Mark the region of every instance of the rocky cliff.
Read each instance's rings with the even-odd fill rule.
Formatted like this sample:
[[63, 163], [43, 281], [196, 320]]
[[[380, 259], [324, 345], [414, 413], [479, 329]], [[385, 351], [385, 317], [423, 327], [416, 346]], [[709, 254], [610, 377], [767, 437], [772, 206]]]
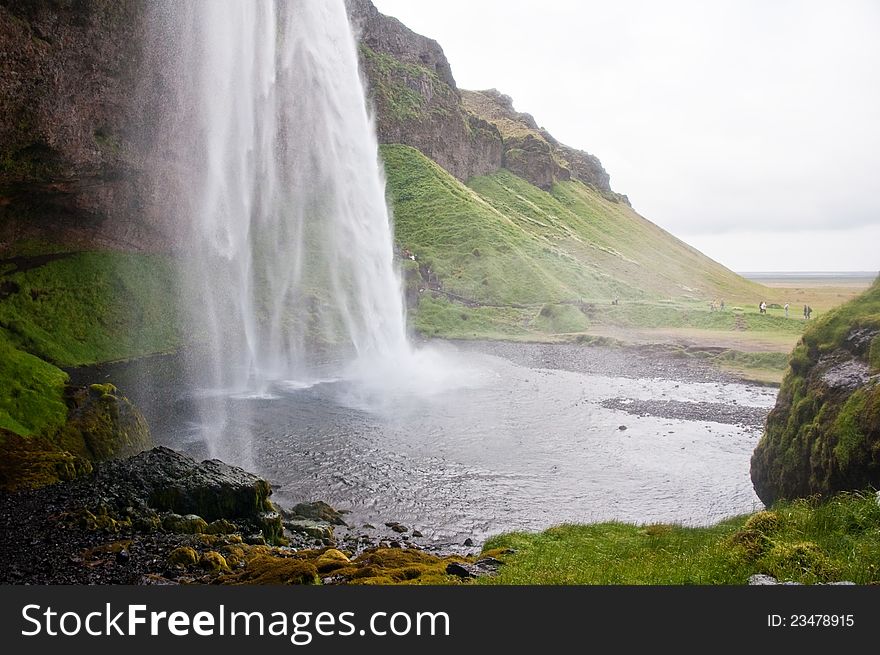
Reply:
[[[168, 186], [186, 175], [157, 179], [157, 171], [187, 166], [179, 144], [154, 142], [159, 122], [180, 111], [170, 80], [187, 72], [175, 70], [172, 62], [158, 63], [156, 53], [168, 45], [150, 42], [151, 26], [174, 31], [174, 26], [161, 24], [163, 2], [91, 0], [81, 2], [20, 0], [0, 0], [0, 252], [25, 239], [52, 239], [73, 247], [106, 247], [124, 250], [160, 250], [169, 248], [168, 203], [180, 195]], [[459, 90], [440, 44], [413, 32], [397, 20], [380, 14], [369, 0], [346, 0], [359, 39], [362, 65], [375, 109], [380, 142], [412, 145], [460, 180], [493, 173], [504, 167], [546, 190], [556, 181], [578, 179], [616, 200], [605, 172], [597, 158], [559, 144], [527, 115], [514, 112], [509, 98], [496, 92], [469, 93]]]
[[361, 60], [371, 98], [375, 106], [378, 135], [381, 143], [401, 143], [415, 147], [462, 181], [498, 170], [502, 164], [502, 141], [498, 130], [491, 124], [466, 111], [444, 52], [437, 42], [413, 32], [396, 19], [380, 14], [369, 0], [347, 0], [348, 9], [360, 43]]
[[[139, 108], [132, 100], [143, 83], [143, 41], [145, 5], [142, 1], [91, 0], [87, 2], [4, 0], [0, 4], [0, 238], [0, 252], [11, 243], [27, 239], [49, 237], [73, 247], [108, 246], [123, 249], [146, 249], [163, 244], [149, 217], [148, 187], [138, 172], [145, 153], [132, 127], [138, 124], [131, 113]], [[155, 106], [143, 116], [156, 115]]]
[[758, 496], [768, 505], [778, 500], [817, 495], [825, 496], [841, 491], [880, 487], [880, 278], [869, 291], [823, 318], [807, 330], [791, 357], [790, 368], [784, 380], [775, 406], [768, 417], [765, 433], [752, 458], [751, 475]]
[[375, 104], [379, 139], [383, 144], [402, 144], [415, 147], [461, 181], [505, 168], [542, 189], [549, 190], [555, 182], [575, 179], [595, 188], [612, 201], [629, 203], [626, 197], [612, 192], [609, 176], [595, 156], [559, 143], [528, 114], [515, 112], [511, 98], [493, 89], [479, 92], [459, 90], [441, 46], [435, 41], [414, 33], [396, 19], [380, 14], [369, 0], [346, 0], [360, 40], [362, 60], [370, 94]]

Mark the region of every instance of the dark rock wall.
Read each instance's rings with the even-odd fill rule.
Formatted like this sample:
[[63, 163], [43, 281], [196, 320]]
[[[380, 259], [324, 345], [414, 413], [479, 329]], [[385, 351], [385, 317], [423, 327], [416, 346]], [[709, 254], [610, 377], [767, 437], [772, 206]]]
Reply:
[[162, 246], [162, 238], [146, 218], [146, 189], [138, 169], [144, 156], [131, 132], [134, 90], [141, 84], [144, 3], [140, 0], [121, 2], [110, 0], [68, 1], [4, 0], [0, 2], [0, 247], [22, 239], [48, 237], [73, 245], [145, 249]]

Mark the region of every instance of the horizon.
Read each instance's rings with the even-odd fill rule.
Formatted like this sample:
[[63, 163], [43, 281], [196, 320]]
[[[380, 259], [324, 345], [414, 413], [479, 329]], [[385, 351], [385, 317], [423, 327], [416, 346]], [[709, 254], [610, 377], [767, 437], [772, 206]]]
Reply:
[[[880, 59], [880, 43], [871, 36], [880, 28], [880, 6], [856, 1], [831, 8], [817, 1], [768, 7], [760, 2], [720, 2], [709, 7], [685, 0], [659, 6], [632, 0], [609, 7], [601, 4], [550, 0], [537, 9], [528, 3], [504, 4], [497, 0], [466, 4], [469, 21], [460, 21], [464, 0], [450, 0], [441, 6], [397, 0], [374, 0], [377, 9], [441, 44], [460, 89], [495, 88], [512, 97], [516, 111], [528, 112], [558, 140], [599, 157], [611, 177], [613, 190], [628, 195], [638, 213], [732, 270], [871, 270], [878, 262], [873, 244], [880, 243], [880, 199], [873, 194], [872, 171], [880, 170], [880, 129], [873, 117], [880, 113], [880, 91], [868, 85], [870, 61]], [[743, 36], [749, 37], [749, 49], [742, 48]]]

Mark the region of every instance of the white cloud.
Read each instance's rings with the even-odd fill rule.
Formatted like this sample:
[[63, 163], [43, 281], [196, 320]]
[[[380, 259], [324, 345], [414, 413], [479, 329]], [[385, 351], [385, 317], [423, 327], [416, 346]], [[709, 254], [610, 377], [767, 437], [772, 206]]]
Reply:
[[[614, 189], [628, 194], [640, 213], [700, 248], [697, 237], [724, 234], [710, 254], [731, 267], [738, 255], [722, 246], [727, 236], [736, 232], [763, 233], [762, 244], [778, 239], [822, 238], [833, 233], [842, 245], [880, 225], [880, 194], [876, 193], [880, 155], [880, 2], [849, 0], [843, 2], [735, 0], [717, 2], [628, 0], [623, 2], [574, 1], [446, 0], [440, 4], [407, 0], [374, 0], [377, 8], [442, 43], [461, 88], [496, 87], [512, 96], [517, 108], [531, 113], [560, 140], [598, 155], [611, 175]], [[810, 261], [815, 269], [831, 270], [833, 262], [852, 270], [846, 258], [835, 258], [819, 247]], [[769, 250], [776, 253], [786, 248], [784, 239]]]

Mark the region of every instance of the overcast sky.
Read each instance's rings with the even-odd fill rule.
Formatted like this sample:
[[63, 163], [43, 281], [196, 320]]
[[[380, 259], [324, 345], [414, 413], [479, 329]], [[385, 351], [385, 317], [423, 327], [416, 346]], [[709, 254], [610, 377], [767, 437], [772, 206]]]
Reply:
[[628, 194], [635, 210], [734, 270], [874, 270], [880, 269], [880, 0], [737, 0], [733, 1], [629, 0], [373, 0], [378, 9], [442, 44], [460, 88], [479, 89], [494, 87], [513, 97], [516, 110], [529, 112], [559, 140], [597, 155], [611, 176], [612, 189]]

